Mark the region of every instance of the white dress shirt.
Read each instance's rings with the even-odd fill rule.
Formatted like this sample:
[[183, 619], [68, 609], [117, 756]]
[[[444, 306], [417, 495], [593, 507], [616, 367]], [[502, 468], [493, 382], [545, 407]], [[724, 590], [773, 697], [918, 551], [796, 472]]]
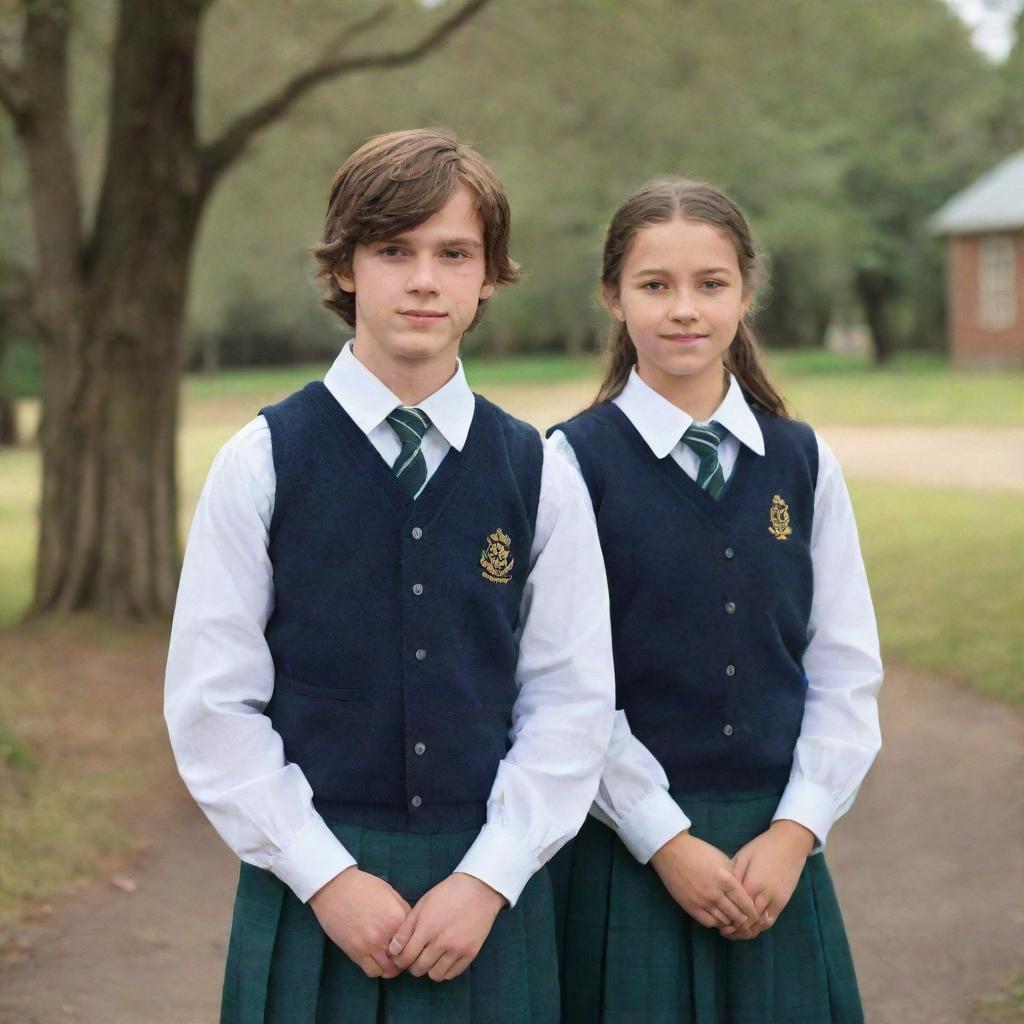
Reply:
[[[274, 691], [274, 664], [263, 633], [274, 607], [273, 570], [267, 550], [276, 483], [269, 427], [259, 416], [228, 441], [215, 458], [194, 515], [179, 586], [166, 673], [165, 714], [179, 771], [191, 792], [223, 839], [242, 860], [273, 872], [304, 901], [355, 861], [312, 806], [312, 791], [300, 767], [285, 758], [281, 740], [263, 711]], [[514, 903], [531, 875], [576, 833], [595, 794], [613, 722], [613, 671], [604, 566], [588, 495], [576, 469], [550, 443], [545, 445], [536, 526], [520, 613], [511, 749], [500, 763], [487, 805], [487, 822], [456, 870], [476, 876]], [[390, 466], [401, 445], [385, 416], [402, 403], [354, 356], [348, 343], [325, 376], [326, 387]], [[460, 363], [453, 378], [419, 405], [432, 422], [421, 444], [429, 479], [451, 447], [463, 449], [476, 405]]]
[[[850, 806], [881, 745], [876, 696], [883, 677], [875, 619], [850, 500], [838, 462], [826, 443], [816, 434], [819, 459], [811, 537], [811, 555], [814, 587], [803, 666], [808, 682], [805, 707], [790, 778], [773, 818], [797, 821], [815, 835], [820, 851], [833, 824]], [[668, 793], [668, 780], [659, 762], [631, 732], [623, 710], [617, 713], [604, 773], [591, 813], [614, 828], [633, 855], [644, 863], [671, 838], [690, 826], [690, 821]], [[615, 402], [659, 459], [669, 456], [695, 481], [700, 459], [680, 438], [695, 420], [644, 383], [634, 369]], [[736, 379], [732, 377], [724, 400], [710, 418], [729, 430], [719, 446], [719, 463], [728, 481], [743, 444], [757, 456], [765, 456], [763, 435]], [[551, 437], [575, 463], [570, 443], [560, 431]]]

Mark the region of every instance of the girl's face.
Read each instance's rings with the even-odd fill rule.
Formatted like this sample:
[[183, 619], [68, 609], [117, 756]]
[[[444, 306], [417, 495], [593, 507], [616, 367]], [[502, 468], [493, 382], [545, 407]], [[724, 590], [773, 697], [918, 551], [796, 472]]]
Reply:
[[725, 233], [705, 222], [677, 219], [641, 228], [634, 237], [622, 266], [618, 290], [605, 289], [605, 298], [612, 314], [625, 323], [638, 352], [638, 374], [656, 390], [672, 389], [680, 377], [721, 379], [722, 362], [748, 306], [735, 248]]

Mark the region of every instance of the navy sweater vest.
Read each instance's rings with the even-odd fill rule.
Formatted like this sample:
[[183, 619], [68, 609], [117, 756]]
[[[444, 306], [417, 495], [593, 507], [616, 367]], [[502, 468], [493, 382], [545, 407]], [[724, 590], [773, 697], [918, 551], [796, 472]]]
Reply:
[[275, 692], [265, 710], [283, 741], [286, 758], [301, 767], [313, 790], [314, 804], [326, 818], [369, 826], [423, 832], [455, 831], [481, 826], [497, 766], [508, 750], [512, 706], [516, 697], [517, 626], [535, 526], [543, 453], [538, 433], [479, 397], [463, 451], [450, 450], [415, 502], [408, 496], [380, 455], [322, 383], [314, 383], [263, 412], [270, 427], [277, 484], [268, 545], [274, 574], [275, 610], [264, 632], [275, 664]]
[[813, 586], [810, 543], [817, 464], [817, 441], [808, 425], [755, 411], [767, 449], [763, 458], [743, 447], [721, 500], [711, 499], [669, 456], [659, 459], [616, 405], [606, 403], [559, 426], [573, 447], [593, 501], [609, 580], [618, 706], [624, 709], [633, 732], [663, 765], [674, 793], [779, 785], [786, 783], [803, 714], [806, 684], [801, 662], [806, 645]]

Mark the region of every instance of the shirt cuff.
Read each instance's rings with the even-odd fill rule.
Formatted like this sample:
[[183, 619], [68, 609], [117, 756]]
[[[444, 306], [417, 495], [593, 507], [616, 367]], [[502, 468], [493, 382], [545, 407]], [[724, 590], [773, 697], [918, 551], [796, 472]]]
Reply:
[[303, 903], [307, 902], [314, 894], [339, 873], [357, 863], [345, 847], [334, 835], [320, 816], [316, 815], [292, 842], [280, 852], [270, 865], [271, 872], [288, 886]]
[[641, 863], [646, 864], [657, 851], [676, 835], [690, 828], [691, 822], [668, 792], [658, 785], [620, 822], [617, 830], [622, 841], [632, 855]]
[[796, 779], [789, 782], [783, 794], [772, 820], [786, 819], [794, 821], [808, 829], [813, 833], [817, 841], [812, 853], [817, 853], [824, 849], [827, 835], [838, 816], [837, 804], [825, 789], [814, 783], [804, 779]]
[[505, 897], [511, 907], [515, 905], [522, 891], [531, 877], [541, 866], [537, 856], [524, 842], [522, 838], [495, 824], [486, 823], [480, 833], [455, 870], [472, 876], [483, 882]]

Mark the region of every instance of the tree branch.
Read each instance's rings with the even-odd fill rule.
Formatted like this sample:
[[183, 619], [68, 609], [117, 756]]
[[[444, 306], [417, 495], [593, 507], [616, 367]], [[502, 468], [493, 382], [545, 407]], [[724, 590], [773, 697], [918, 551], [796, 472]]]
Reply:
[[217, 139], [202, 147], [199, 160], [207, 188], [240, 156], [258, 132], [280, 118], [301, 98], [315, 86], [325, 81], [360, 71], [397, 67], [413, 63], [442, 44], [488, 4], [491, 0], [467, 0], [462, 6], [414, 45], [403, 50], [345, 58], [338, 53], [338, 48], [386, 19], [391, 13], [390, 8], [386, 6], [351, 26], [327, 49], [319, 62], [288, 81], [279, 91], [252, 110], [238, 117]]

